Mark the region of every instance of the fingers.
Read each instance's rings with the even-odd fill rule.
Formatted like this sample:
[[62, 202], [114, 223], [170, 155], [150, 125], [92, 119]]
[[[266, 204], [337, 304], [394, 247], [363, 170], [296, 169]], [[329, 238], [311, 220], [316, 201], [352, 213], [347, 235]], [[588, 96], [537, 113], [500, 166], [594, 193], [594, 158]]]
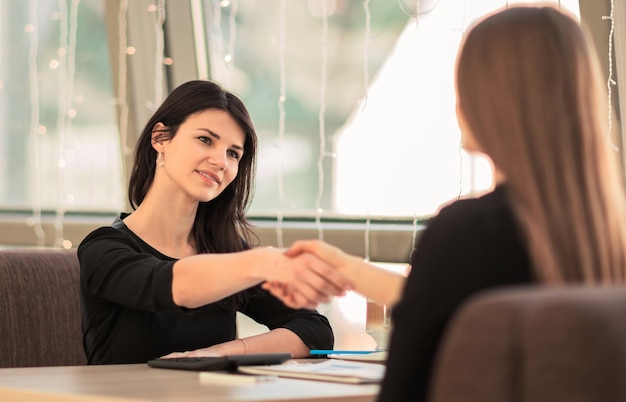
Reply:
[[197, 357], [199, 352], [195, 351], [186, 351], [184, 352], [173, 352], [169, 354], [162, 357], [163, 358], [171, 358], [190, 357]]
[[324, 261], [311, 254], [305, 253], [292, 258], [288, 261], [290, 266], [302, 283], [301, 291], [309, 290], [303, 294], [309, 298], [312, 297], [311, 291], [326, 297], [327, 300], [319, 300], [325, 302], [329, 301], [332, 296], [339, 295], [344, 295], [346, 290], [351, 287], [351, 282], [338, 271]]
[[294, 294], [288, 291], [283, 285], [275, 283], [266, 282], [261, 286], [268, 291], [274, 296], [280, 300], [287, 306], [294, 309], [313, 309], [317, 308], [318, 302], [311, 303], [305, 298], [300, 295]]
[[289, 285], [275, 282], [267, 282], [262, 285], [263, 288], [267, 290], [289, 307], [297, 309], [302, 308], [315, 309], [320, 302], [326, 303], [331, 301], [332, 297], [320, 292], [302, 280], [297, 282], [293, 282]]
[[313, 309], [320, 303], [329, 303], [335, 295], [344, 295], [347, 289], [352, 287], [350, 281], [332, 267], [322, 260], [309, 253], [303, 253], [291, 258], [283, 257], [276, 271], [277, 275], [268, 281], [263, 287], [290, 307], [295, 308], [308, 308]]
[[186, 354], [187, 353], [189, 352], [172, 352], [172, 353], [162, 356], [161, 358], [170, 358], [187, 357]]
[[327, 282], [344, 291], [353, 289], [353, 285], [348, 278], [353, 278], [350, 273], [354, 270], [355, 262], [359, 258], [346, 253], [337, 247], [331, 245], [320, 240], [307, 240], [305, 241], [296, 241], [285, 253], [288, 257], [295, 258], [302, 255], [310, 254], [327, 263], [323, 265], [317, 264], [313, 266], [318, 274], [326, 279]]
[[293, 243], [291, 247], [286, 250], [285, 254], [291, 257], [296, 256], [300, 254], [305, 252], [312, 253], [317, 255], [320, 251], [323, 246], [319, 240], [301, 240]]
[[268, 283], [263, 287], [291, 308], [314, 308], [320, 303], [329, 303], [335, 295], [345, 295], [346, 291], [353, 288], [353, 284], [332, 262], [342, 263], [346, 254], [339, 249], [317, 240], [310, 241], [298, 241], [278, 259], [277, 270], [267, 277]]
[[303, 241], [297, 241], [284, 253], [291, 257], [304, 253], [310, 253], [325, 261], [335, 268], [344, 264], [347, 256], [347, 254], [338, 248], [320, 240], [307, 240]]
[[220, 356], [220, 354], [216, 352], [216, 347], [214, 346], [212, 347], [198, 349], [190, 351], [178, 352], [173, 352], [169, 354], [161, 357], [163, 358], [167, 358], [190, 357], [209, 357]]

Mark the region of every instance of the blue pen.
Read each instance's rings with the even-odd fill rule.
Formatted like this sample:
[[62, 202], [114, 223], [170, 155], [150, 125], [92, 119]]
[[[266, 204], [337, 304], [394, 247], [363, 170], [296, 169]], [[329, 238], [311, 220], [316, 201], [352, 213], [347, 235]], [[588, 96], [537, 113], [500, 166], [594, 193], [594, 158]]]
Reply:
[[339, 354], [369, 354], [373, 353], [382, 352], [381, 350], [310, 350], [310, 354], [313, 355], [318, 355]]

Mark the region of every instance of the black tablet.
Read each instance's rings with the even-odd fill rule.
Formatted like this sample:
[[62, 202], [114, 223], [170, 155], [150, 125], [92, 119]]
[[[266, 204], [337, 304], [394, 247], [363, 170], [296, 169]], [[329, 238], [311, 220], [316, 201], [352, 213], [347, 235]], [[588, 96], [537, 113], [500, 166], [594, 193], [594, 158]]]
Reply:
[[147, 363], [150, 367], [159, 368], [203, 371], [224, 370], [229, 371], [236, 370], [238, 366], [263, 365], [281, 364], [291, 358], [291, 353], [260, 353], [258, 354], [248, 354], [230, 355], [215, 357], [189, 357], [167, 358], [159, 358], [148, 361]]

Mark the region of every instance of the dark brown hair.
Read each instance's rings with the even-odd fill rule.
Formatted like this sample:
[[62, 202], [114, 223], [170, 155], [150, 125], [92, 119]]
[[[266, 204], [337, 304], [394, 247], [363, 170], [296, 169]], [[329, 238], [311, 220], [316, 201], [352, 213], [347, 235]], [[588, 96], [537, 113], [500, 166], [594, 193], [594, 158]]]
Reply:
[[[129, 183], [128, 195], [131, 206], [135, 209], [142, 202], [154, 180], [156, 165], [156, 153], [152, 146], [152, 142], [172, 140], [180, 126], [189, 116], [210, 109], [225, 111], [238, 123], [245, 133], [244, 153], [239, 163], [238, 174], [231, 184], [216, 198], [208, 202], [201, 202], [198, 208], [190, 236], [199, 253], [214, 252], [235, 252], [248, 248], [253, 236], [245, 215], [253, 191], [256, 161], [257, 136], [248, 112], [241, 100], [235, 95], [225, 90], [212, 81], [195, 80], [183, 84], [173, 90], [146, 124], [136, 145], [134, 164]], [[152, 138], [153, 129], [158, 122], [164, 123], [165, 127], [156, 139]]]

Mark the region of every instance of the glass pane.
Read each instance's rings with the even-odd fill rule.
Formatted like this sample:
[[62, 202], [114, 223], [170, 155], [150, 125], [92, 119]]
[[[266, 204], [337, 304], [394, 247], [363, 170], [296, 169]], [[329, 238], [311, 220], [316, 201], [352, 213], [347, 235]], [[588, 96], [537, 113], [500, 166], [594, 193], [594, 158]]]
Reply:
[[[491, 168], [484, 159], [466, 154], [459, 146], [460, 137], [455, 114], [453, 71], [456, 53], [464, 30], [475, 18], [516, 1], [495, 0], [469, 1], [408, 0], [382, 1], [299, 0], [282, 2], [278, 0], [252, 1], [204, 0], [211, 65], [211, 77], [240, 95], [250, 110], [260, 138], [259, 170], [251, 214], [304, 213], [314, 214], [320, 206], [326, 215], [421, 216], [434, 213], [442, 203], [466, 194], [483, 191], [491, 187]], [[285, 78], [284, 139], [280, 140], [279, 97], [281, 93], [281, 77]], [[578, 16], [578, 0], [554, 1]], [[421, 3], [422, 12], [417, 22], [413, 16], [415, 3]], [[322, 134], [325, 142], [324, 157], [320, 159]], [[281, 16], [287, 22], [281, 31]]]
[[[67, 1], [67, 9], [59, 9], [59, 2], [0, 0], [0, 51], [5, 62], [0, 65], [0, 208], [6, 210], [31, 210], [116, 211], [122, 209], [124, 198], [124, 187], [118, 133], [114, 111], [114, 101], [103, 4], [102, 0]], [[31, 18], [31, 8], [36, 4], [35, 18]], [[77, 12], [77, 20], [72, 18], [73, 11]], [[77, 10], [72, 10], [72, 4], [78, 4]]]

